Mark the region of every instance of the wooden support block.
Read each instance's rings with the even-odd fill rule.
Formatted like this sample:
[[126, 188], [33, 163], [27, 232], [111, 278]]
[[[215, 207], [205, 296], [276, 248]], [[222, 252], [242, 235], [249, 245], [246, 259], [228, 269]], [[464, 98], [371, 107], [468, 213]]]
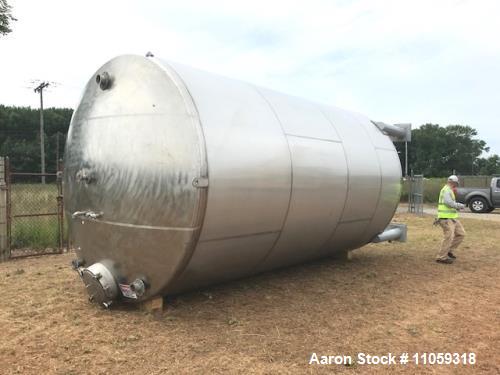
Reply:
[[157, 314], [161, 314], [163, 311], [163, 297], [155, 297], [155, 298], [142, 302], [140, 305], [141, 310], [152, 313]]
[[347, 261], [351, 260], [352, 256], [351, 255], [351, 251], [342, 250], [335, 252], [332, 256], [332, 258], [339, 261]]

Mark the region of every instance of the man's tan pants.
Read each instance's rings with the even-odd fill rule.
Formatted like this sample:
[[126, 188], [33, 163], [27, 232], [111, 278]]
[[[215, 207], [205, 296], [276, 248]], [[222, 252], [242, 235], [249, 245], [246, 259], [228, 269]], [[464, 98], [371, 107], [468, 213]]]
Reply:
[[465, 231], [463, 227], [459, 221], [455, 219], [439, 219], [439, 224], [443, 231], [444, 236], [440, 250], [437, 256], [437, 259], [441, 259], [443, 260], [448, 258], [448, 253], [452, 253], [460, 244], [463, 240], [465, 236]]

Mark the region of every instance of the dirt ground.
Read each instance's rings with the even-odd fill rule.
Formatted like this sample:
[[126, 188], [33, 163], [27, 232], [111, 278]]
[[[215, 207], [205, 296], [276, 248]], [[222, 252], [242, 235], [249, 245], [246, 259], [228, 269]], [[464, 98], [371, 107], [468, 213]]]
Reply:
[[[398, 214], [396, 219], [409, 224], [409, 242], [369, 245], [353, 252], [351, 261], [341, 262], [328, 259], [182, 295], [170, 301], [162, 316], [155, 316], [130, 307], [115, 308], [107, 311], [89, 303], [81, 281], [69, 265], [72, 253], [16, 260], [0, 264], [0, 374], [64, 374], [263, 373], [371, 373], [500, 374], [500, 222], [463, 219], [468, 235], [453, 266], [434, 263], [435, 252], [440, 242], [440, 229], [431, 225], [432, 218]], [[374, 355], [433, 352], [474, 352], [478, 356], [476, 365], [405, 365], [378, 366], [308, 365], [313, 351], [320, 355], [351, 355], [355, 360], [358, 352]]]

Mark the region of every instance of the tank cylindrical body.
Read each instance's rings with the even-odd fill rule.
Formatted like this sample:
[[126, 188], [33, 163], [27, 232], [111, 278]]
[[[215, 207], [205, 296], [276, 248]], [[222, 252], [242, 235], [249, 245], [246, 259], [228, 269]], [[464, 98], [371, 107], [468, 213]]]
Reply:
[[71, 215], [70, 234], [80, 260], [87, 266], [97, 263], [106, 265], [125, 297], [134, 280], [144, 280], [145, 292], [131, 297], [138, 300], [185, 290], [309, 260], [356, 248], [369, 242], [386, 227], [392, 218], [399, 200], [401, 171], [398, 155], [391, 141], [367, 118], [358, 114], [312, 102], [154, 58], [127, 55], [115, 58], [101, 67], [87, 84], [80, 103], [73, 116], [66, 145], [64, 190], [67, 214]]

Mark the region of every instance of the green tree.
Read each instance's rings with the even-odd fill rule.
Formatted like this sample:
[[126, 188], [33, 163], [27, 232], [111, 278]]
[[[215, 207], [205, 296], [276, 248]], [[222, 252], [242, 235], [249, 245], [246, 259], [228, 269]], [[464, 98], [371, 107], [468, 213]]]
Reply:
[[16, 21], [18, 20], [12, 16], [12, 8], [7, 2], [7, 0], [0, 0], [0, 35], [5, 35], [11, 32], [12, 30], [10, 26], [11, 26], [11, 22]]
[[477, 160], [483, 152], [489, 151], [489, 147], [486, 146], [486, 142], [482, 140], [476, 139], [477, 131], [469, 126], [451, 125], [446, 128], [446, 135], [448, 151], [449, 153], [447, 167], [450, 168], [460, 174], [475, 174], [474, 165]]
[[[9, 156], [13, 170], [20, 172], [37, 172], [41, 170], [40, 144], [39, 127], [39, 110], [26, 107], [12, 107], [0, 105], [0, 156]], [[46, 168], [47, 172], [54, 172], [56, 169], [57, 158], [62, 158], [64, 149], [66, 136], [73, 110], [66, 108], [48, 108], [44, 110], [45, 134]]]
[[[412, 141], [408, 146], [408, 160], [409, 168], [415, 172], [430, 177], [440, 177], [450, 175], [454, 171], [458, 174], [469, 175], [478, 173], [478, 160], [482, 153], [489, 151], [485, 141], [477, 139], [477, 131], [473, 128], [469, 126], [459, 125], [450, 125], [446, 127], [442, 127], [436, 124], [425, 124], [419, 128], [412, 130]], [[402, 163], [404, 163], [404, 144], [397, 144], [397, 148], [401, 155]]]
[[482, 175], [500, 175], [500, 156], [495, 154], [486, 158], [479, 158], [476, 162], [476, 166], [477, 174]]

